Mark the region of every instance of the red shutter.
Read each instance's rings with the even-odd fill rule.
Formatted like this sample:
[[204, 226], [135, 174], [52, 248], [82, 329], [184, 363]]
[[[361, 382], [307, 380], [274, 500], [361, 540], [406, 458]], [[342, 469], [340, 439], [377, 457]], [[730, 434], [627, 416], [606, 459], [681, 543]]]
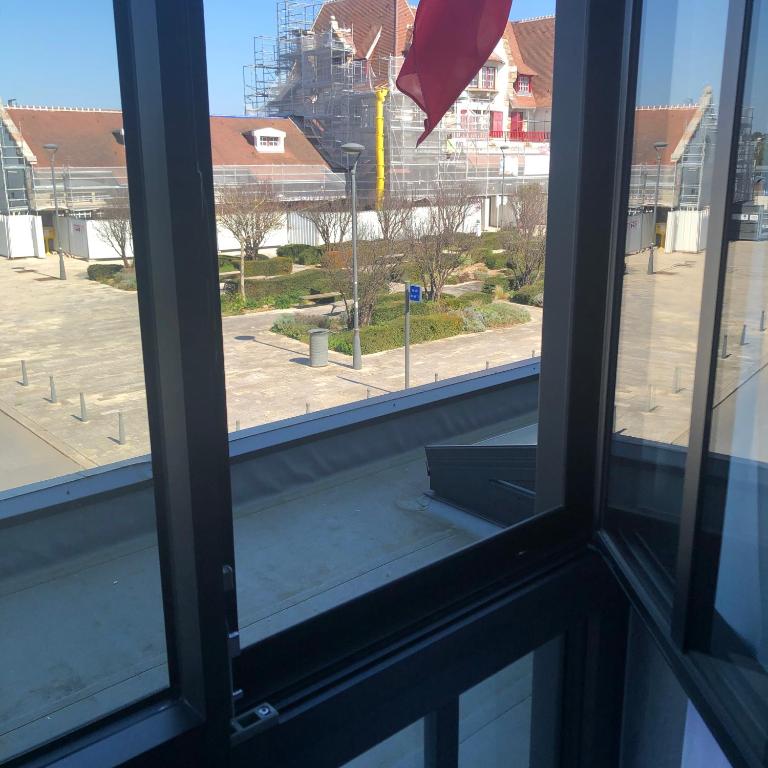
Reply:
[[503, 138], [503, 130], [504, 132], [503, 121], [504, 113], [500, 111], [491, 111], [491, 138]]

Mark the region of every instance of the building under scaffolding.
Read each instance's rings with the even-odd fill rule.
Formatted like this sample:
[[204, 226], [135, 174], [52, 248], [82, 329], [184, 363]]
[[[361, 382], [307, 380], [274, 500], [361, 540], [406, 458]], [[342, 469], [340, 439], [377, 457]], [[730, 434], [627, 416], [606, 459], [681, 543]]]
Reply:
[[[426, 117], [411, 99], [398, 91], [395, 84], [409, 41], [413, 10], [404, 0], [384, 0], [365, 4], [365, 15], [358, 0], [334, 0], [325, 3], [296, 0], [277, 0], [277, 39], [255, 38], [254, 63], [244, 68], [245, 114], [290, 117], [334, 168], [343, 169], [346, 163], [340, 148], [346, 142], [360, 143], [368, 150], [358, 165], [358, 181], [363, 198], [370, 202], [387, 191], [415, 199], [429, 196], [437, 187], [460, 184], [470, 193], [482, 196], [499, 195], [504, 180], [506, 193], [523, 180], [547, 182], [549, 155], [548, 132], [541, 132], [536, 143], [517, 130], [514, 142], [507, 128], [510, 95], [518, 70], [504, 38], [500, 40], [484, 75], [465, 92], [426, 141], [415, 148]], [[354, 18], [364, 22], [364, 29], [355, 26]]]

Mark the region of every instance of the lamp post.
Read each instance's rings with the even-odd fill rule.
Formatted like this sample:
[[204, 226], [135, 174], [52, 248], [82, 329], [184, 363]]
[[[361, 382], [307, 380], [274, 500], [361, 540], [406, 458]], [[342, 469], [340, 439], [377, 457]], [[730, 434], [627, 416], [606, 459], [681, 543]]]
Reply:
[[360, 156], [364, 149], [362, 145], [355, 143], [345, 143], [341, 148], [342, 152], [349, 157], [350, 164], [349, 169], [351, 194], [352, 232], [352, 256], [353, 278], [353, 369], [358, 370], [362, 369], [362, 359], [359, 330], [358, 281], [357, 236], [357, 196], [356, 167]]
[[58, 201], [55, 174], [55, 155], [58, 149], [58, 144], [49, 143], [42, 146], [49, 153], [54, 204], [54, 235], [56, 250], [59, 257], [60, 280], [66, 280], [67, 278], [63, 255], [59, 243], [57, 223], [58, 213]]
[[652, 226], [652, 241], [650, 247], [650, 251], [647, 272], [650, 275], [654, 274], [654, 253], [656, 245], [656, 224], [659, 194], [660, 176], [662, 150], [668, 146], [667, 142], [658, 141], [653, 144], [657, 157], [657, 163], [655, 189]]

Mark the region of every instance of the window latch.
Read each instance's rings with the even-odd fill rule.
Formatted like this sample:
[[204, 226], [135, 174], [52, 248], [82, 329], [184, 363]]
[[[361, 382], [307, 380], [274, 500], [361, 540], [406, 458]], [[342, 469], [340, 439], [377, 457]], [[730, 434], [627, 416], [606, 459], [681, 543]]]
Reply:
[[237, 625], [235, 580], [232, 565], [226, 564], [222, 568], [223, 586], [225, 601], [225, 616], [227, 637], [229, 677], [230, 687], [232, 691], [231, 704], [231, 718], [235, 716], [235, 703], [244, 697], [242, 689], [235, 689], [234, 684], [232, 660], [241, 653], [239, 629]]

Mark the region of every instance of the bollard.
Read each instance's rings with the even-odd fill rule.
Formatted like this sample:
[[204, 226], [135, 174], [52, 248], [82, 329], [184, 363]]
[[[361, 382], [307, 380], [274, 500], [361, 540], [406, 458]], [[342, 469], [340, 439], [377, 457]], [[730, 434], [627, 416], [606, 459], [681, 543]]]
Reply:
[[54, 378], [53, 376], [49, 376], [50, 392], [50, 403], [58, 403], [56, 388]]
[[240, 431], [241, 427], [240, 425], [240, 421], [238, 420], [236, 420], [236, 430], [234, 431]]
[[434, 381], [437, 382], [438, 382], [438, 374], [436, 371], [434, 374]]
[[740, 338], [740, 346], [745, 346], [747, 343], [747, 325], [743, 324], [742, 330]]
[[366, 399], [369, 399], [371, 395], [371, 389], [369, 388], [367, 388], [367, 392]]
[[487, 359], [485, 365], [485, 370], [488, 371], [489, 369], [489, 362]]
[[308, 414], [310, 413], [310, 403], [308, 402], [306, 402], [306, 406], [305, 413]]
[[673, 383], [673, 393], [677, 394], [681, 391], [682, 387], [680, 382], [681, 380], [680, 369], [677, 365], [674, 370]]
[[726, 333], [723, 337], [722, 347], [721, 354], [721, 358], [724, 359], [728, 357], [727, 344], [728, 346], [728, 334]]
[[21, 364], [21, 386], [29, 386], [29, 382], [27, 370], [26, 361], [22, 359]]
[[655, 387], [652, 385], [648, 385], [647, 398], [645, 412], [650, 413], [654, 411], [656, 407], [655, 398]]
[[63, 252], [60, 249], [58, 253], [59, 257], [59, 269], [60, 273], [59, 278], [61, 280], [67, 280], [67, 276], [66, 271]]
[[125, 432], [125, 427], [123, 413], [120, 411], [118, 411], [118, 445], [124, 445], [126, 441]]
[[534, 348], [531, 352], [531, 358], [534, 358], [536, 355], [536, 351]]
[[766, 330], [766, 311], [762, 309], [761, 313], [760, 326], [760, 331], [763, 332]]
[[86, 406], [85, 397], [83, 392], [80, 392], [80, 420], [82, 424], [88, 421]]

